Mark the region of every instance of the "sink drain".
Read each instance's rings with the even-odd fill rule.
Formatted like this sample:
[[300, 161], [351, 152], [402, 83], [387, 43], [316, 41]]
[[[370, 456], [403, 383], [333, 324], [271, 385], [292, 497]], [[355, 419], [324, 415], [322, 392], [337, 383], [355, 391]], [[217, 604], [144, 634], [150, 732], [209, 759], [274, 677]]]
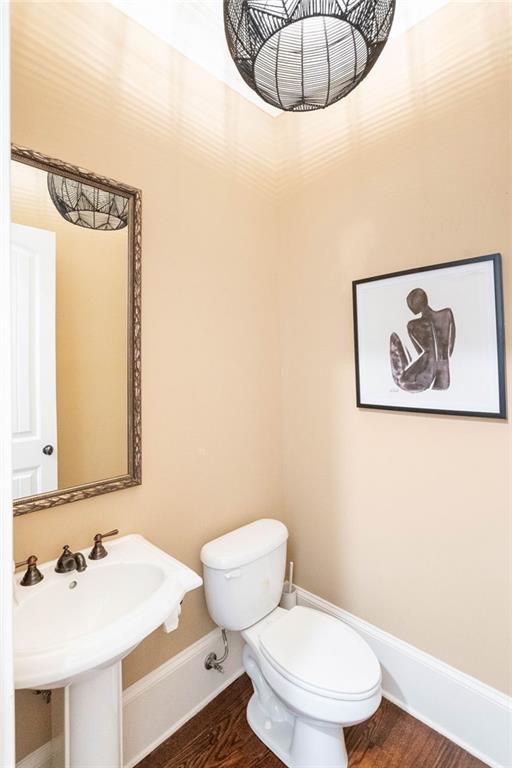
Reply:
[[78, 582], [75, 580], [69, 583], [69, 589], [73, 589], [77, 586]]

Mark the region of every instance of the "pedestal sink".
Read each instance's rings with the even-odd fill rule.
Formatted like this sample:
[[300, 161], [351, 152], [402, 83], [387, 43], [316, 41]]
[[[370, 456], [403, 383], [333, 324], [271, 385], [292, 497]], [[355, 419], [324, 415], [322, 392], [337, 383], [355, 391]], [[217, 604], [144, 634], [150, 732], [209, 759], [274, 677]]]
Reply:
[[[21, 574], [16, 575], [14, 587], [14, 614], [15, 688], [47, 689], [63, 688], [64, 732], [62, 762], [66, 768], [122, 768], [122, 751], [121, 660], [149, 634], [163, 624], [167, 632], [177, 628], [183, 596], [203, 583], [195, 572], [150, 543], [140, 535], [129, 535], [109, 542], [107, 557], [97, 561], [87, 560], [88, 567], [84, 572], [55, 573], [55, 560], [39, 567], [45, 579], [32, 587], [20, 586]], [[87, 558], [88, 549], [82, 552]]]

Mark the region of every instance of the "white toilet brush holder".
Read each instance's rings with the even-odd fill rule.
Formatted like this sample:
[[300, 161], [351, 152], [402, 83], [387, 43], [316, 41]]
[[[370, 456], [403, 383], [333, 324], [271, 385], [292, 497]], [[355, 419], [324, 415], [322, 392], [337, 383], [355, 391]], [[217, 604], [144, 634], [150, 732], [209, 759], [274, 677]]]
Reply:
[[289, 578], [285, 582], [280, 603], [280, 607], [289, 610], [297, 605], [297, 592], [293, 585], [293, 572], [294, 564], [291, 560], [289, 567]]
[[283, 609], [289, 610], [297, 605], [297, 593], [296, 589], [292, 588], [292, 591], [284, 591], [282, 595], [280, 603], [280, 607], [285, 608]]

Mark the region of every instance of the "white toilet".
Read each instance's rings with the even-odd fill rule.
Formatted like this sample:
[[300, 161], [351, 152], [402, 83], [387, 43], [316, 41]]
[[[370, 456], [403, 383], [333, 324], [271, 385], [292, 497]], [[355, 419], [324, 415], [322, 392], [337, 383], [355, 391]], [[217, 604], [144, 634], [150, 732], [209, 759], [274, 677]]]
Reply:
[[208, 542], [201, 550], [206, 597], [209, 613], [219, 627], [242, 632], [245, 643], [243, 658], [245, 670], [252, 680], [254, 691], [247, 708], [247, 719], [255, 734], [290, 768], [345, 768], [348, 764], [342, 728], [364, 721], [376, 711], [381, 701], [381, 670], [375, 654], [359, 635], [336, 618], [312, 609], [298, 606], [286, 611], [279, 607], [285, 573], [287, 528], [278, 520], [262, 519]]

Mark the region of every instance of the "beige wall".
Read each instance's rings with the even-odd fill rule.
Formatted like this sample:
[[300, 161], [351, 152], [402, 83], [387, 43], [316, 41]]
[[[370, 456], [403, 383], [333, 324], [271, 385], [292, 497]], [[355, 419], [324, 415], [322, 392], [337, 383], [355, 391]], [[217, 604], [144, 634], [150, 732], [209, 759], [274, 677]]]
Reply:
[[[285, 496], [298, 584], [501, 690], [509, 690], [511, 668], [510, 621], [511, 423], [471, 418], [357, 410], [355, 402], [351, 283], [354, 279], [500, 251], [503, 255], [505, 304], [510, 328], [511, 259], [511, 226], [510, 75], [508, 53], [510, 5], [495, 3], [453, 5], [390, 45], [369, 79], [340, 107], [310, 116], [285, 116], [278, 121], [284, 157], [280, 234]], [[507, 335], [509, 409], [512, 354], [510, 329]]]
[[[274, 253], [275, 221], [269, 195], [268, 168], [254, 157], [268, 156], [270, 117], [242, 100], [105, 3], [13, 4], [13, 141], [125, 182], [143, 190], [143, 284], [142, 309], [143, 484], [139, 487], [15, 519], [15, 558], [34, 552], [43, 560], [55, 557], [65, 542], [76, 548], [86, 546], [96, 532], [118, 527], [122, 533], [137, 532], [199, 571], [199, 546], [223, 531], [260, 516], [281, 515], [280, 427], [276, 282]], [[201, 591], [187, 597], [179, 629], [168, 636], [160, 629], [127, 658], [124, 684], [130, 684], [211, 629]], [[34, 697], [28, 691], [17, 696], [18, 758], [48, 738], [44, 715], [33, 719]]]
[[75, 226], [65, 221], [57, 211], [48, 194], [45, 171], [14, 161], [11, 170], [11, 217], [13, 222], [53, 231], [56, 237], [56, 351], [58, 488], [65, 488], [127, 473], [127, 290], [128, 237], [126, 229], [112, 232], [95, 231]]
[[[123, 532], [137, 531], [197, 569], [199, 546], [210, 537], [260, 515], [284, 516], [289, 525], [298, 583], [504, 691], [510, 656], [506, 640], [510, 588], [507, 575], [510, 502], [510, 430], [508, 422], [360, 411], [355, 406], [350, 287], [353, 278], [501, 250], [505, 258], [506, 296], [510, 292], [508, 204], [508, 78], [505, 52], [507, 9], [503, 4], [455, 4], [389, 47], [370, 77], [344, 102], [322, 113], [269, 118], [106, 6], [62, 3], [14, 7], [13, 140], [121, 179], [143, 189], [143, 486], [18, 519], [15, 524], [17, 557], [36, 551], [44, 559], [55, 556], [62, 541], [83, 547], [95, 531], [118, 525]], [[211, 628], [200, 592], [187, 597], [179, 630], [169, 636], [157, 631], [128, 658], [124, 682], [131, 683]], [[425, 480], [418, 468], [418, 454], [433, 460], [437, 486], [417, 499]], [[23, 693], [17, 711], [19, 732], [31, 728]], [[30, 750], [21, 732], [19, 755]], [[392, 482], [398, 466], [400, 484]]]

